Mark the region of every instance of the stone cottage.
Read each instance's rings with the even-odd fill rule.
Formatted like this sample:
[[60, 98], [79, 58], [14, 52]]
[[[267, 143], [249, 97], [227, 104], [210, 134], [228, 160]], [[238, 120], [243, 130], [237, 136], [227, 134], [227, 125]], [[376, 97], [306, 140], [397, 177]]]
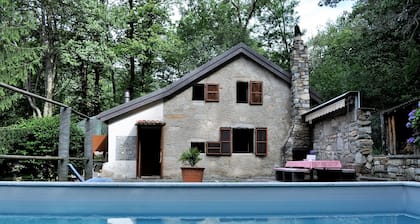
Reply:
[[[271, 175], [274, 167], [293, 154], [294, 149], [310, 151], [308, 128], [299, 116], [310, 109], [310, 100], [320, 103], [320, 98], [309, 90], [309, 82], [306, 50], [299, 31], [295, 36], [291, 70], [291, 74], [268, 60], [244, 44], [239, 44], [176, 81], [169, 86], [100, 113], [97, 117], [108, 125], [108, 162], [104, 164], [103, 171], [115, 178], [138, 178], [150, 176], [165, 178], [177, 178], [181, 176], [179, 157], [182, 152], [191, 147], [196, 147], [200, 150], [202, 159], [198, 165], [206, 168], [205, 177], [246, 177]], [[305, 133], [301, 133], [302, 128]]]

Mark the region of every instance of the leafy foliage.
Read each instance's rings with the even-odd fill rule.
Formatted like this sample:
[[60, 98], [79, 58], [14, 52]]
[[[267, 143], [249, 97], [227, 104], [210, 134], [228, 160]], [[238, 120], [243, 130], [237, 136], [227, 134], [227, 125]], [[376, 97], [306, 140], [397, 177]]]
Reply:
[[363, 104], [380, 109], [388, 108], [408, 100], [413, 97], [420, 95], [420, 81], [417, 77], [420, 72], [420, 33], [418, 27], [414, 25], [416, 20], [420, 19], [420, 3], [413, 1], [384, 1], [377, 5], [375, 1], [359, 1], [355, 6], [353, 12], [340, 18], [335, 24], [331, 24], [321, 33], [312, 40], [311, 66], [312, 66], [310, 80], [315, 89], [321, 93], [325, 98], [331, 98], [346, 91], [355, 90], [361, 91], [363, 99]]
[[200, 155], [200, 153], [198, 149], [196, 148], [189, 148], [189, 149], [183, 152], [178, 160], [185, 164], [187, 164], [192, 167], [193, 167], [201, 160]]
[[[0, 128], [0, 154], [19, 155], [44, 156], [56, 156], [58, 152], [59, 126], [60, 124], [59, 117], [55, 116], [54, 117], [36, 118], [18, 123], [7, 127]], [[45, 160], [14, 160], [4, 159], [0, 161], [0, 177], [5, 178], [11, 178], [21, 176], [25, 178], [43, 180], [53, 180], [56, 178], [57, 162]], [[70, 156], [79, 157], [83, 157], [83, 147], [84, 135], [81, 129], [73, 122], [70, 129], [71, 137]]]
[[294, 11], [297, 1], [291, 0], [281, 1], [267, 0], [259, 1], [255, 0], [227, 1], [217, 0], [195, 1], [191, 0], [181, 5], [181, 18], [176, 31], [179, 38], [184, 44], [181, 52], [181, 60], [178, 68], [181, 73], [188, 71], [208, 61], [212, 58], [239, 43], [242, 42], [256, 49], [267, 56], [270, 59], [287, 69], [290, 56], [289, 47], [293, 37], [293, 27], [298, 21]]
[[[298, 21], [293, 8], [297, 5], [295, 0], [276, 1], [272, 0], [243, 0], [227, 1], [221, 0], [185, 1], [141, 0], [118, 0], [114, 1], [80, 0], [49, 1], [37, 0], [0, 0], [0, 81], [54, 100], [70, 105], [73, 109], [88, 115], [94, 115], [121, 103], [126, 89], [130, 92], [132, 98], [144, 95], [168, 84], [195, 68], [240, 42], [244, 42], [261, 52], [266, 51], [268, 57], [287, 69], [289, 57], [288, 47], [291, 41], [293, 27]], [[0, 111], [5, 112], [0, 115], [2, 126], [12, 123], [15, 117], [50, 116], [59, 110], [41, 100], [22, 96], [0, 88]], [[180, 10], [181, 16], [179, 22], [170, 18], [174, 8]]]

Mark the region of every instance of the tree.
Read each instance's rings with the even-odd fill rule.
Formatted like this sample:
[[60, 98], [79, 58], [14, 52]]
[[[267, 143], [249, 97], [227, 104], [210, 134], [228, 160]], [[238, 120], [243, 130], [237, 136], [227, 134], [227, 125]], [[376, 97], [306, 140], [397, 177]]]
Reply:
[[285, 0], [283, 1], [268, 1], [258, 16], [258, 20], [259, 22], [257, 31], [258, 35], [258, 39], [262, 45], [265, 53], [268, 57], [272, 61], [279, 65], [284, 69], [288, 69], [290, 65], [290, 57], [293, 37], [294, 35], [294, 26], [298, 23], [299, 19], [296, 15], [294, 9], [299, 2], [295, 0]]
[[111, 19], [108, 15], [107, 6], [104, 2], [95, 0], [84, 0], [86, 1], [75, 2], [72, 23], [69, 24], [69, 29], [71, 29], [71, 33], [67, 42], [60, 43], [61, 57], [61, 62], [63, 66], [59, 66], [60, 78], [61, 82], [57, 82], [58, 88], [56, 94], [66, 102], [73, 105], [71, 106], [81, 112], [90, 115], [94, 115], [100, 113], [102, 109], [102, 102], [104, 98], [104, 94], [102, 88], [102, 84], [109, 80], [111, 72], [112, 62], [115, 58], [111, 43], [111, 34], [110, 27]]
[[297, 3], [296, 1], [282, 0], [284, 1], [264, 0], [217, 0], [195, 1], [190, 0], [187, 4], [181, 4], [181, 18], [177, 31], [180, 40], [184, 43], [180, 73], [188, 71], [208, 61], [212, 58], [239, 43], [242, 42], [254, 48], [262, 53], [266, 50], [266, 56], [288, 69], [289, 52], [290, 53], [288, 49], [293, 36], [293, 27], [298, 20], [293, 9]]
[[124, 82], [122, 87], [128, 90], [132, 98], [140, 96], [153, 90], [158, 86], [154, 81], [154, 73], [160, 64], [160, 60], [165, 60], [160, 53], [165, 51], [168, 46], [166, 43], [167, 32], [169, 32], [169, 19], [168, 10], [165, 5], [165, 1], [155, 0], [142, 0], [136, 1], [132, 0], [128, 0], [127, 5], [120, 3], [117, 9], [119, 17], [119, 22], [117, 27], [118, 37], [116, 51], [118, 56], [125, 61], [120, 61], [128, 71], [128, 78], [123, 78]]
[[[36, 19], [33, 12], [27, 9], [27, 3], [24, 1], [0, 0], [0, 11], [0, 81], [5, 82], [11, 85], [21, 85], [25, 86], [29, 75], [35, 72], [41, 66], [41, 57], [44, 50], [43, 46], [38, 46], [35, 39], [31, 38], [31, 34], [36, 31]], [[0, 89], [0, 95], [1, 99], [0, 104], [0, 112], [14, 107], [22, 95], [20, 95], [7, 92], [3, 89]], [[29, 101], [31, 104], [31, 100], [29, 97]], [[8, 116], [6, 114], [2, 116]]]
[[312, 59], [311, 83], [320, 93], [329, 98], [345, 91], [354, 90], [361, 90], [364, 104], [381, 109], [387, 108], [410, 99], [412, 97], [420, 95], [420, 83], [417, 77], [420, 71], [420, 39], [418, 26], [415, 25], [420, 16], [420, 4], [413, 1], [385, 1], [378, 5], [376, 1], [361, 1], [356, 4], [352, 13], [339, 19], [336, 24], [330, 24], [326, 30], [314, 38], [311, 44], [313, 46]]

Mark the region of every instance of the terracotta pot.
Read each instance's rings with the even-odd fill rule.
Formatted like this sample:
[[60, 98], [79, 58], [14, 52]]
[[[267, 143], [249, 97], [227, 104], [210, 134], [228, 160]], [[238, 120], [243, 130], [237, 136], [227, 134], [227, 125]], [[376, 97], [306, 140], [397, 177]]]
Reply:
[[204, 168], [196, 167], [181, 167], [182, 172], [182, 176], [183, 182], [202, 182], [203, 178]]

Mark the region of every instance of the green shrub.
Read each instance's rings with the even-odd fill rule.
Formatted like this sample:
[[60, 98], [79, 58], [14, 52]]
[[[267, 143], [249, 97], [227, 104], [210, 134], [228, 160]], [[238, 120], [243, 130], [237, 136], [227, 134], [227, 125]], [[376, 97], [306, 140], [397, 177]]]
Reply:
[[[60, 120], [58, 116], [53, 117], [37, 118], [22, 121], [17, 124], [6, 127], [0, 128], [0, 154], [19, 155], [44, 156], [57, 156], [58, 154]], [[38, 180], [54, 180], [57, 176], [57, 168], [58, 162], [55, 160], [14, 160], [4, 159], [0, 161], [0, 178], [7, 179], [12, 179], [18, 177], [25, 179]], [[83, 147], [84, 135], [81, 129], [73, 121], [70, 130], [70, 156], [79, 157], [83, 157]]]

